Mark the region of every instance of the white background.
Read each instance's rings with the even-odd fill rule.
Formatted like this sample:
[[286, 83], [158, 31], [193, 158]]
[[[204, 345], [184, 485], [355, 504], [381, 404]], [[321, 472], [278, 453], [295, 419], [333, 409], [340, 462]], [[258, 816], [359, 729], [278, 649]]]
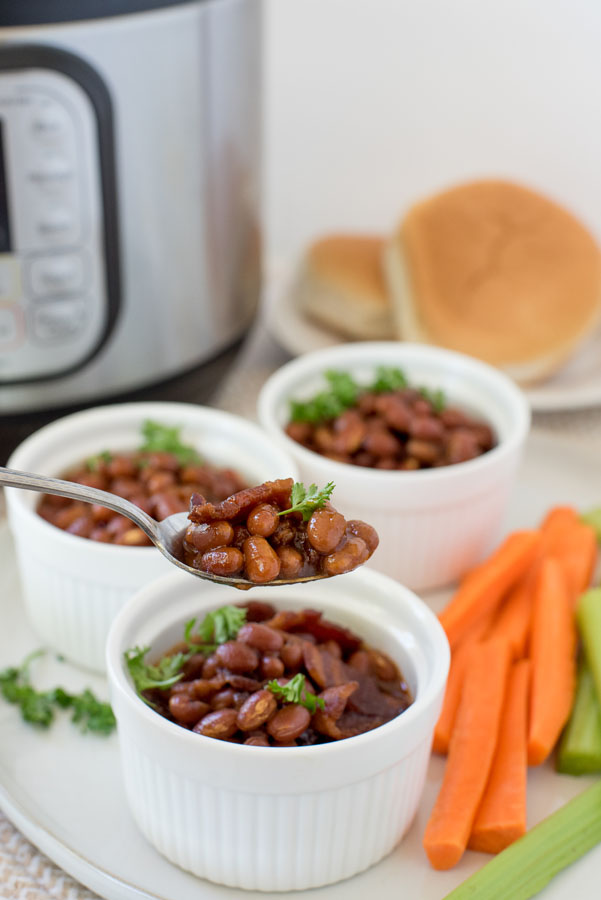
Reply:
[[601, 240], [601, 4], [596, 0], [296, 0], [265, 0], [265, 215], [268, 258], [289, 264], [311, 239], [332, 229], [389, 232], [409, 202], [452, 183], [480, 176], [504, 176], [531, 185], [566, 205], [589, 225]]

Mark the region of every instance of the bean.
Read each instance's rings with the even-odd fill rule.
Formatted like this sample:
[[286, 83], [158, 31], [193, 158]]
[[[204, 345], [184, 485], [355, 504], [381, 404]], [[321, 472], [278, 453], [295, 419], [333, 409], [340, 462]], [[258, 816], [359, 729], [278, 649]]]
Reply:
[[114, 538], [128, 530], [132, 527], [131, 521], [122, 515], [113, 515], [106, 527], [107, 532]]
[[136, 477], [138, 473], [138, 469], [132, 457], [121, 456], [113, 456], [111, 460], [106, 465], [106, 471], [111, 478], [126, 477]]
[[221, 709], [235, 706], [235, 691], [231, 688], [225, 688], [213, 696], [211, 700], [211, 709]]
[[409, 406], [406, 402], [399, 397], [394, 395], [382, 395], [376, 399], [376, 409], [382, 416], [386, 424], [394, 430], [406, 433], [409, 432], [413, 416]]
[[290, 422], [286, 427], [286, 432], [291, 439], [299, 443], [307, 443], [311, 437], [313, 428], [311, 424], [306, 422]]
[[413, 404], [413, 409], [416, 414], [420, 416], [426, 416], [432, 414], [432, 407], [431, 403], [422, 396], [418, 396], [415, 400]]
[[111, 492], [124, 498], [128, 499], [140, 492], [140, 484], [136, 478], [128, 477], [121, 477], [113, 480], [111, 484]]
[[234, 709], [239, 710], [248, 697], [249, 693], [245, 691], [236, 691], [234, 694]]
[[383, 427], [382, 427], [367, 434], [363, 442], [362, 449], [376, 457], [385, 457], [397, 455], [402, 451], [402, 445], [398, 439]]
[[366, 426], [362, 417], [358, 411], [350, 408], [340, 415], [334, 422], [333, 426], [334, 436], [332, 448], [336, 453], [347, 455], [352, 454], [358, 450], [364, 440], [366, 433]]
[[228, 682], [234, 689], [245, 692], [252, 692], [261, 689], [262, 686], [259, 680], [244, 675], [227, 672], [224, 675]]
[[437, 461], [441, 454], [441, 447], [439, 443], [413, 438], [407, 442], [406, 449], [409, 456], [416, 459], [421, 463], [426, 464], [431, 464]]
[[194, 700], [190, 698], [183, 693], [175, 693], [170, 696], [169, 701], [169, 710], [172, 716], [179, 722], [186, 724], [193, 724], [197, 722], [209, 712], [210, 708], [208, 704], [199, 700]]
[[314, 511], [307, 525], [307, 532], [308, 540], [313, 548], [323, 555], [329, 553], [337, 547], [344, 535], [346, 524], [345, 518], [338, 512], [330, 508], [325, 507]]
[[248, 601], [238, 605], [247, 610], [246, 622], [261, 622], [272, 618], [275, 614], [275, 608], [269, 603], [262, 601]]
[[303, 558], [300, 552], [292, 547], [285, 545], [277, 547], [276, 552], [280, 562], [280, 577], [284, 579], [295, 579], [299, 574], [303, 565]]
[[270, 719], [277, 709], [277, 703], [274, 694], [269, 690], [264, 689], [251, 694], [243, 703], [238, 712], [238, 726], [241, 730], [248, 731], [253, 731], [257, 729]]
[[450, 434], [446, 444], [446, 457], [450, 465], [470, 460], [479, 455], [479, 447], [475, 436], [472, 431], [465, 428], [458, 428]]
[[280, 571], [280, 561], [275, 551], [263, 536], [251, 536], [243, 544], [244, 560], [247, 578], [254, 583], [263, 584], [276, 579]]
[[152, 543], [145, 533], [139, 527], [133, 527], [122, 533], [114, 543], [127, 546], [148, 546]]
[[205, 699], [213, 695], [224, 687], [226, 683], [225, 677], [218, 676], [208, 679], [206, 678], [196, 679], [190, 683], [194, 686], [194, 695], [196, 699]]
[[90, 539], [99, 542], [111, 542], [111, 535], [107, 533], [106, 528], [98, 527], [93, 529], [89, 536]]
[[202, 674], [206, 657], [201, 653], [194, 653], [184, 664], [183, 668], [184, 678], [191, 679], [200, 678]]
[[200, 568], [204, 571], [214, 574], [224, 576], [232, 576], [238, 573], [243, 569], [244, 563], [244, 558], [240, 550], [234, 547], [225, 547], [223, 548], [210, 550], [203, 554], [200, 560]]
[[154, 494], [164, 491], [176, 483], [176, 477], [173, 471], [160, 470], [152, 473], [147, 482], [147, 489], [150, 494]]
[[286, 668], [290, 670], [294, 670], [299, 668], [303, 660], [303, 648], [301, 640], [288, 640], [283, 646], [280, 652], [280, 656]]
[[356, 670], [360, 673], [365, 675], [369, 673], [370, 666], [368, 653], [364, 650], [357, 650], [352, 654], [348, 660], [348, 665]]
[[412, 421], [410, 431], [411, 436], [418, 439], [428, 441], [440, 441], [445, 434], [445, 428], [441, 420], [432, 415], [426, 415], [422, 416], [416, 415]]
[[219, 665], [215, 654], [212, 654], [207, 657], [202, 670], [202, 676], [206, 679], [210, 679], [214, 677], [218, 671]]
[[226, 739], [234, 735], [238, 729], [237, 722], [237, 710], [228, 708], [212, 711], [207, 714], [194, 726], [193, 731], [200, 734], [210, 737], [222, 739]]
[[369, 551], [370, 555], [375, 551], [379, 544], [379, 537], [375, 529], [370, 525], [360, 520], [348, 520], [346, 531], [354, 536], [361, 538], [366, 544]]
[[349, 572], [367, 560], [369, 556], [369, 551], [365, 542], [360, 537], [349, 537], [344, 546], [325, 557], [323, 565], [325, 573], [329, 576], [333, 576]]
[[394, 470], [397, 468], [398, 458], [390, 456], [388, 457], [382, 457], [375, 462], [374, 467], [381, 470]]
[[277, 651], [283, 646], [284, 639], [281, 633], [266, 625], [259, 623], [246, 623], [238, 630], [237, 640], [247, 644], [261, 651]]
[[288, 704], [277, 711], [267, 724], [267, 731], [277, 742], [287, 742], [295, 740], [308, 726], [312, 717], [309, 712], [304, 706], [296, 704]]
[[367, 653], [370, 665], [370, 669], [375, 676], [383, 681], [391, 681], [400, 680], [400, 674], [394, 662], [386, 655], [380, 651], [373, 649], [369, 649]]
[[332, 430], [326, 426], [320, 425], [315, 430], [313, 437], [313, 439], [316, 445], [322, 453], [327, 452], [334, 452], [334, 436]]
[[259, 661], [259, 657], [257, 651], [246, 644], [236, 641], [229, 641], [220, 645], [215, 651], [215, 655], [219, 663], [234, 673], [243, 673], [250, 672], [257, 668]]
[[280, 677], [284, 673], [285, 669], [283, 661], [278, 656], [266, 656], [268, 655], [262, 657], [260, 665], [260, 671], [263, 678], [269, 680]]
[[68, 527], [66, 530], [68, 533], [82, 537], [89, 537], [93, 529], [94, 524], [89, 515], [82, 515], [74, 520]]
[[111, 510], [98, 504], [92, 504], [90, 507], [91, 515], [94, 521], [99, 523], [102, 522], [106, 523], [111, 519], [114, 514], [115, 513]]
[[[54, 524], [60, 528], [65, 530], [77, 519], [86, 515], [86, 506], [84, 503], [76, 502], [71, 504], [67, 507], [58, 511], [54, 517]], [[125, 520], [129, 526], [129, 520]]]
[[455, 428], [459, 426], [466, 425], [470, 422], [466, 414], [456, 408], [450, 407], [446, 407], [440, 414], [440, 419], [445, 426], [449, 428]]
[[264, 731], [259, 731], [249, 735], [244, 742], [245, 745], [258, 746], [270, 746], [268, 737]]
[[187, 511], [187, 504], [183, 501], [179, 499], [176, 495], [164, 492], [152, 495], [152, 499], [155, 517], [160, 521], [175, 513]]
[[[91, 472], [87, 471], [79, 474], [75, 480], [80, 484], [94, 488], [97, 488], [102, 490], [106, 490], [108, 486], [107, 479], [104, 473], [100, 471]], [[111, 492], [116, 493], [116, 490]]]
[[248, 530], [251, 535], [258, 535], [267, 537], [274, 533], [279, 523], [278, 509], [267, 503], [261, 503], [253, 509], [247, 518], [246, 525]]
[[219, 547], [224, 547], [232, 543], [234, 534], [234, 530], [231, 524], [224, 520], [219, 520], [211, 523], [195, 524], [189, 525], [186, 531], [185, 539], [186, 543], [200, 552], [204, 553]]

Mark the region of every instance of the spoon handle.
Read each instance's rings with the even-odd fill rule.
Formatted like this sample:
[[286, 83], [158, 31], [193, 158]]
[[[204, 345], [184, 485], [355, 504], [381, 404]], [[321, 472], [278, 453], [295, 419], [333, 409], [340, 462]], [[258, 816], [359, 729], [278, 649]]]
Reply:
[[157, 523], [139, 507], [127, 500], [109, 492], [88, 486], [34, 473], [24, 472], [3, 467], [0, 467], [0, 485], [10, 487], [53, 494], [80, 501], [104, 506], [122, 514], [134, 522], [154, 541], [157, 537]]

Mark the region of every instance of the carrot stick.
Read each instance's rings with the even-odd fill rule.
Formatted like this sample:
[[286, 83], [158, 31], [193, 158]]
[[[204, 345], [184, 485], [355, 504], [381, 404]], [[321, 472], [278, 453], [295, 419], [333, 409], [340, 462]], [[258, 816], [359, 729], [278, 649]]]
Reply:
[[529, 660], [523, 659], [513, 664], [509, 674], [506, 700], [502, 714], [498, 744], [495, 752], [488, 783], [474, 822], [468, 846], [474, 850], [491, 853], [498, 853], [526, 832], [527, 735], [530, 664]]
[[526, 655], [532, 612], [534, 587], [537, 566], [536, 562], [511, 589], [490, 624], [486, 637], [505, 637], [509, 642], [514, 660], [520, 659]]
[[510, 651], [507, 642], [500, 640], [490, 640], [475, 646], [472, 651], [449, 749], [449, 753], [441, 788], [425, 830], [423, 844], [431, 864], [436, 869], [448, 869], [457, 863], [465, 850], [476, 813], [485, 789], [496, 745], [510, 662]]
[[470, 629], [464, 640], [452, 651], [450, 666], [442, 709], [435, 728], [432, 748], [434, 752], [444, 755], [448, 752], [449, 745], [457, 711], [459, 706], [465, 673], [471, 651], [490, 627], [490, 621], [486, 618]]
[[543, 554], [558, 556], [563, 560], [575, 602], [580, 594], [590, 586], [591, 581], [597, 558], [597, 539], [595, 529], [581, 520], [575, 510], [570, 507], [556, 507], [546, 515], [541, 527]]
[[530, 645], [530, 655], [532, 662], [528, 740], [528, 765], [537, 765], [543, 762], [550, 754], [569, 716], [574, 696], [576, 632], [572, 599], [566, 576], [561, 562], [553, 557], [548, 557], [542, 561], [535, 586]]
[[458, 590], [445, 608], [438, 616], [452, 646], [456, 645], [463, 637], [471, 625], [494, 612], [506, 591], [520, 578], [537, 554], [541, 538], [537, 531], [525, 530], [511, 533], [486, 562], [474, 572]]
[[580, 595], [590, 586], [597, 559], [597, 538], [594, 530], [591, 526], [578, 522], [572, 531], [565, 535], [563, 541], [556, 547], [554, 554], [562, 561], [567, 575], [574, 603], [576, 603]]

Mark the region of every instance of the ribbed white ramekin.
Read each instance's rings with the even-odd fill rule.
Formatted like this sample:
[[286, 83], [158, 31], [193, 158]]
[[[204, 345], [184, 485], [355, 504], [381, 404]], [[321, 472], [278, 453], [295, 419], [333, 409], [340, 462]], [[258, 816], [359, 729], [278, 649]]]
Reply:
[[382, 727], [350, 739], [310, 747], [270, 748], [239, 745], [198, 735], [164, 719], [135, 695], [122, 657], [126, 648], [150, 645], [155, 659], [180, 638], [185, 621], [224, 604], [240, 602], [240, 592], [217, 585], [199, 584], [184, 573], [176, 572], [141, 590], [117, 616], [108, 637], [107, 664], [112, 704], [117, 718], [123, 774], [128, 804], [142, 833], [167, 859], [196, 875], [232, 887], [268, 891], [306, 889], [342, 880], [377, 862], [401, 840], [413, 819], [423, 788], [434, 726], [441, 706], [449, 661], [448, 642], [435, 616], [414, 594], [385, 576], [365, 569], [332, 579], [302, 585], [265, 589], [260, 595], [278, 607], [319, 609], [395, 659], [410, 685], [415, 701], [404, 713]]
[[[266, 381], [258, 400], [259, 421], [267, 432], [296, 461], [303, 481], [322, 485], [332, 479], [336, 485], [332, 503], [347, 517], [364, 519], [377, 529], [381, 542], [369, 565], [419, 591], [451, 583], [488, 553], [498, 536], [530, 425], [530, 412], [523, 393], [507, 376], [490, 366], [470, 357], [435, 347], [397, 342], [371, 342], [345, 344], [304, 355], [283, 366]], [[316, 454], [289, 438], [283, 429], [289, 420], [290, 401], [306, 399], [328, 386], [323, 375], [329, 368], [351, 372], [360, 383], [369, 383], [378, 365], [401, 367], [412, 384], [442, 390], [450, 405], [457, 406], [493, 426], [499, 445], [476, 459], [452, 466], [416, 471], [385, 471], [344, 464]]]
[[[6, 489], [9, 524], [14, 537], [25, 604], [29, 619], [39, 638], [75, 664], [100, 672], [104, 672], [106, 636], [115, 614], [135, 591], [173, 568], [155, 547], [129, 547], [100, 543], [67, 533], [42, 519], [35, 511], [40, 495], [16, 489]], [[35, 432], [15, 450], [8, 462], [10, 468], [57, 476], [103, 450], [133, 450], [141, 443], [141, 424], [147, 419], [182, 428], [182, 440], [195, 446], [206, 460], [218, 466], [235, 468], [251, 485], [280, 477], [297, 477], [297, 467], [288, 455], [255, 425], [231, 414], [191, 404], [150, 402], [111, 405], [69, 415]]]

